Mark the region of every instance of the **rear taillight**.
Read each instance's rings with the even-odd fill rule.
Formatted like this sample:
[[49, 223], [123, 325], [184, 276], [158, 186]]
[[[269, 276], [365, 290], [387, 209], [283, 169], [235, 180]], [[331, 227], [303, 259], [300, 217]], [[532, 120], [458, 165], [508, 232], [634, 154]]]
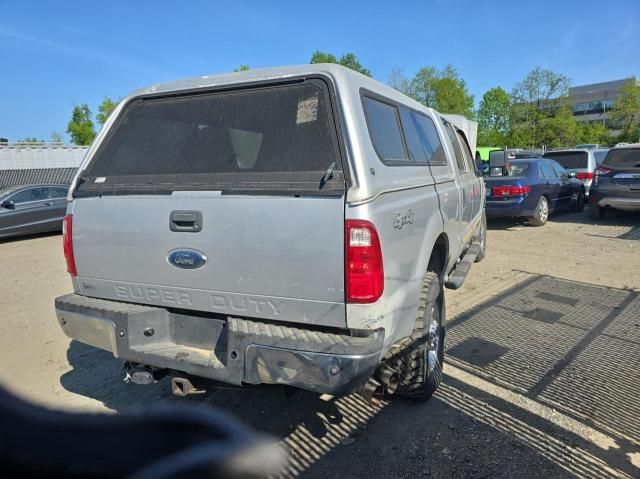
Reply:
[[523, 196], [531, 192], [531, 188], [528, 186], [497, 186], [492, 188], [492, 196]]
[[591, 180], [594, 178], [594, 173], [590, 172], [581, 172], [576, 174], [576, 178], [579, 180], [584, 180], [582, 181]]
[[77, 276], [77, 272], [76, 268], [73, 248], [72, 231], [72, 220], [73, 216], [69, 214], [64, 217], [63, 226], [63, 246], [64, 254], [67, 266], [67, 271], [73, 276]]
[[613, 170], [609, 168], [608, 168], [601, 165], [599, 166], [598, 166], [595, 172], [596, 176], [606, 175], [610, 174]]
[[382, 252], [378, 234], [372, 223], [361, 220], [346, 220], [345, 225], [345, 237], [346, 255], [345, 276], [346, 300], [350, 303], [373, 303], [381, 297], [384, 289], [384, 278]]

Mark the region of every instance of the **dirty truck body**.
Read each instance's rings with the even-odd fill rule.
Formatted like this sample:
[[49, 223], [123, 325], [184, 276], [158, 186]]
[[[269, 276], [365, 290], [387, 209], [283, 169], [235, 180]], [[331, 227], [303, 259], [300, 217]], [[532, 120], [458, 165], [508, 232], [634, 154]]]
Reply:
[[135, 92], [122, 101], [94, 142], [71, 187], [65, 227], [65, 254], [75, 292], [56, 299], [56, 313], [63, 331], [73, 339], [110, 351], [129, 364], [133, 371], [163, 371], [211, 379], [234, 385], [284, 384], [323, 393], [346, 394], [363, 387], [394, 349], [414, 332], [427, 270], [437, 275], [437, 286], [459, 287], [484, 240], [483, 220], [484, 186], [475, 173], [466, 133], [437, 113], [380, 83], [337, 65], [305, 65], [199, 78], [159, 85]]

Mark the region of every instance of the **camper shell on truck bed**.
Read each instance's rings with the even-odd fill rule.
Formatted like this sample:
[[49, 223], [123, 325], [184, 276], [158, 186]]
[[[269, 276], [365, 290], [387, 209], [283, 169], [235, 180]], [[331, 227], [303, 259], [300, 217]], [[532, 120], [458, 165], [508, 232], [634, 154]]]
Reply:
[[[384, 388], [398, 381], [401, 392], [418, 383], [416, 376], [436, 373], [440, 367], [444, 336], [442, 286], [460, 287], [473, 261], [485, 256], [484, 185], [477, 177], [469, 142], [474, 123], [457, 124], [389, 87], [344, 67], [320, 64], [247, 71], [219, 76], [206, 76], [139, 89], [120, 102], [91, 147], [70, 189], [64, 245], [74, 293], [58, 298], [55, 307], [63, 331], [71, 337], [109, 351], [129, 363], [131, 376], [153, 380], [159, 370], [241, 384], [285, 384], [325, 393], [343, 394], [360, 388], [376, 375]], [[408, 341], [422, 335], [435, 352], [436, 372], [423, 357], [424, 371], [392, 372], [403, 367], [397, 362], [425, 342]]]

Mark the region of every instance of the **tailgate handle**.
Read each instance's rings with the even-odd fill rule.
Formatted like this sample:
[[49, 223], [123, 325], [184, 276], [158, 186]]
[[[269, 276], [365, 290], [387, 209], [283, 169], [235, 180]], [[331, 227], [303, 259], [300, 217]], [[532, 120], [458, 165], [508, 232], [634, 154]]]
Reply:
[[191, 211], [175, 210], [170, 213], [169, 224], [170, 230], [176, 232], [201, 232], [203, 220], [201, 211]]

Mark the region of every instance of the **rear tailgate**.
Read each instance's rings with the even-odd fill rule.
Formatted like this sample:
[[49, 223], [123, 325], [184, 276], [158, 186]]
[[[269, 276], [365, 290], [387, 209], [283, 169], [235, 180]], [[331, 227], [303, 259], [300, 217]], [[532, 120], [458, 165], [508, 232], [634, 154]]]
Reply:
[[552, 159], [561, 164], [567, 171], [576, 173], [576, 178], [588, 184], [594, 177], [594, 172], [591, 168], [595, 166], [589, 164], [589, 156], [587, 151], [557, 151], [555, 152], [546, 152], [543, 157]]
[[620, 148], [610, 150], [598, 171], [598, 180], [600, 192], [606, 192], [608, 188], [612, 188], [615, 194], [621, 194], [624, 196], [636, 197], [640, 196], [640, 148]]
[[79, 293], [89, 296], [200, 311], [340, 327], [346, 327], [344, 296], [344, 196], [346, 187], [328, 85], [318, 78], [302, 81], [237, 90], [134, 100], [125, 108], [84, 172], [72, 204], [74, 249]]

